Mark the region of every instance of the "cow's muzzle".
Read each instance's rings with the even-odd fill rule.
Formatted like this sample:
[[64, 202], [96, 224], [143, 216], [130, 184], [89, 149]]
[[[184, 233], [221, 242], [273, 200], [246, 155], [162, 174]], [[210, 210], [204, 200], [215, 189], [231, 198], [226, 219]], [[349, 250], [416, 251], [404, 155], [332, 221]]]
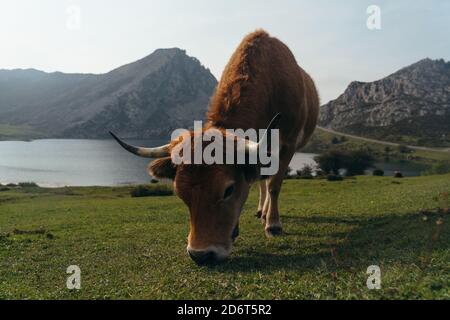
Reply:
[[223, 260], [228, 256], [228, 252], [224, 248], [215, 246], [211, 246], [203, 250], [194, 249], [188, 245], [187, 251], [189, 255], [196, 264], [201, 265], [213, 265]]

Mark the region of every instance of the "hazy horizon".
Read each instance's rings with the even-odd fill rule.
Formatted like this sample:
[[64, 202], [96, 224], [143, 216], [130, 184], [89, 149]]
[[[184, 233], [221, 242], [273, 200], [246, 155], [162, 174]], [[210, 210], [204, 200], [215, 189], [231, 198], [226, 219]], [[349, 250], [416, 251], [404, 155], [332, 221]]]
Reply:
[[[308, 2], [304, 1], [260, 2], [252, 0], [241, 3], [234, 1], [213, 1], [200, 0], [188, 3], [178, 0], [168, 2], [136, 0], [131, 4], [103, 0], [92, 2], [86, 0], [70, 1], [43, 0], [38, 2], [29, 0], [5, 1], [0, 5], [0, 36], [5, 39], [2, 43], [0, 69], [33, 69], [50, 72], [103, 74], [121, 66], [141, 59], [160, 48], [182, 48], [189, 55], [195, 57], [219, 79], [222, 71], [232, 53], [244, 36], [255, 29], [262, 28], [288, 45], [299, 63], [314, 79], [319, 91], [322, 104], [340, 95], [351, 81], [373, 81], [384, 77], [406, 66], [425, 58], [450, 60], [450, 42], [445, 40], [450, 26], [450, 2], [440, 1], [419, 1], [412, 3], [404, 0], [394, 1], [350, 1], [344, 4], [321, 1]], [[366, 11], [370, 5], [377, 5], [381, 10], [381, 30], [369, 30], [366, 25], [369, 15]]]

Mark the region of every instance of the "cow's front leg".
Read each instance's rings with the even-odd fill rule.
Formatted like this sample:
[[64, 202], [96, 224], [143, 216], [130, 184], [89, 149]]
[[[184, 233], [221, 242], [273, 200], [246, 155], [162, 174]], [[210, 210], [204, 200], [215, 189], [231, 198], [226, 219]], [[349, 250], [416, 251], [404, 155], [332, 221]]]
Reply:
[[263, 214], [264, 203], [265, 203], [267, 193], [266, 182], [265, 180], [259, 182], [260, 186], [259, 185], [260, 190], [260, 194], [258, 208], [256, 215], [257, 218], [262, 218]]
[[263, 218], [265, 218], [265, 233], [268, 237], [280, 235], [282, 232], [282, 226], [280, 220], [278, 208], [278, 200], [281, 189], [283, 179], [284, 179], [291, 157], [286, 157], [282, 160], [280, 160], [280, 165], [278, 173], [270, 178], [267, 182], [267, 193], [268, 199], [266, 199], [264, 208], [263, 213]]

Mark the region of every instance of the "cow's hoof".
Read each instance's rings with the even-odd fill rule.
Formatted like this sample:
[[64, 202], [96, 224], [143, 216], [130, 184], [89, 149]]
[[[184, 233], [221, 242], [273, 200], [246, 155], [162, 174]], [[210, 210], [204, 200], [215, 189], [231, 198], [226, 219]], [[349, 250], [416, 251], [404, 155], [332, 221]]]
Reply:
[[255, 215], [259, 220], [262, 216], [262, 211], [260, 210], [259, 209]]
[[276, 225], [274, 226], [270, 226], [266, 228], [265, 227], [265, 232], [266, 236], [270, 238], [271, 237], [280, 236], [282, 233], [282, 227], [280, 226], [276, 226]]

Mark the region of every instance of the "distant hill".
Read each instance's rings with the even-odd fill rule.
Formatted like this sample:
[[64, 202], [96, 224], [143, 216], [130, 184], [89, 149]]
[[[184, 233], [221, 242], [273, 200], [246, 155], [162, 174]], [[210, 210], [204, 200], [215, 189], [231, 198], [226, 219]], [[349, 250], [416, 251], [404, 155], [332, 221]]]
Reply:
[[143, 138], [166, 137], [176, 128], [193, 126], [193, 120], [204, 119], [208, 103], [216, 85], [217, 81], [207, 68], [202, 66], [198, 60], [189, 56], [181, 49], [160, 49], [145, 58], [100, 75], [84, 74], [47, 73], [32, 69], [0, 70], [0, 139], [3, 128], [8, 128], [8, 132], [17, 132], [24, 128], [35, 135], [45, 137], [100, 138], [108, 136], [108, 130], [113, 130], [122, 136], [128, 138]]
[[433, 146], [450, 146], [450, 61], [425, 59], [400, 70], [380, 80], [372, 82], [352, 82], [340, 97], [322, 106], [319, 118], [319, 125], [342, 132], [383, 140], [409, 144]]

